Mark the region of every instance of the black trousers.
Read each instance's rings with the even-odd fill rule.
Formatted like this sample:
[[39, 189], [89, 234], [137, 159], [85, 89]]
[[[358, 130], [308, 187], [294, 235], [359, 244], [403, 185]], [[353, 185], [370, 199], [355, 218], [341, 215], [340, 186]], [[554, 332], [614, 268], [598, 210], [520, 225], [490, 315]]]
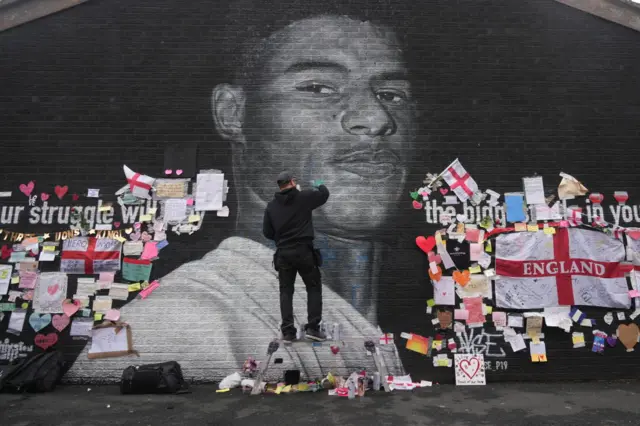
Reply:
[[298, 272], [304, 282], [307, 292], [307, 307], [308, 315], [307, 328], [318, 330], [322, 317], [322, 292], [321, 275], [312, 245], [304, 243], [288, 247], [278, 249], [274, 258], [274, 264], [279, 275], [280, 299], [280, 305], [282, 320], [281, 330], [284, 335], [291, 334], [296, 335], [293, 313], [293, 303], [294, 285]]

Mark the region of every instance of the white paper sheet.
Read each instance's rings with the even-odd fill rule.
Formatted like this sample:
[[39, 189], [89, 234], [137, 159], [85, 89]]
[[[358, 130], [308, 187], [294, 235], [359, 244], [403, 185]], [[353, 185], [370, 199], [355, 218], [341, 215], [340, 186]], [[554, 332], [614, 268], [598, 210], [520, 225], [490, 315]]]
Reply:
[[220, 173], [216, 174], [206, 173], [208, 174], [197, 174], [197, 187], [196, 191], [195, 204], [198, 211], [213, 211], [220, 210], [222, 206], [224, 190], [224, 174]]
[[92, 343], [89, 352], [91, 354], [98, 353], [113, 352], [128, 351], [127, 333], [125, 328], [121, 329], [119, 333], [116, 334], [116, 327], [107, 327], [109, 328], [92, 329]]
[[92, 328], [94, 322], [92, 318], [74, 318], [71, 324], [70, 336], [74, 336], [91, 337], [92, 335]]
[[9, 333], [16, 335], [20, 335], [23, 329], [26, 316], [26, 310], [16, 310], [10, 313], [9, 323], [8, 327], [6, 331]]
[[541, 176], [524, 178], [523, 177], [524, 188], [526, 199], [527, 204], [545, 204], [544, 190], [543, 179]]
[[163, 202], [164, 206], [163, 217], [164, 222], [180, 222], [186, 219], [187, 199], [168, 199]]
[[0, 265], [0, 296], [7, 294], [12, 273], [12, 269], [13, 269], [12, 265]]
[[434, 298], [436, 305], [448, 305], [450, 306], [455, 305], [455, 286], [454, 282], [453, 277], [448, 277], [442, 276], [439, 282], [433, 281], [434, 291]]
[[48, 314], [63, 313], [62, 304], [67, 295], [67, 288], [68, 278], [66, 274], [62, 273], [42, 273], [38, 279], [34, 293], [33, 304], [34, 312], [39, 313], [50, 313]]

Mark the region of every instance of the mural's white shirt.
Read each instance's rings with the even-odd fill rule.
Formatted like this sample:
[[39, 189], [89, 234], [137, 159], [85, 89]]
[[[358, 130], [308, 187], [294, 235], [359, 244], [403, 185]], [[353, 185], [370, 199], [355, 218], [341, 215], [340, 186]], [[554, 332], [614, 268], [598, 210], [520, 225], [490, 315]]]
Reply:
[[[217, 380], [240, 370], [247, 357], [263, 358], [270, 341], [279, 336], [280, 318], [278, 278], [272, 264], [274, 250], [252, 240], [239, 237], [232, 237], [223, 241], [218, 248], [207, 254], [203, 259], [185, 264], [160, 280], [161, 285], [145, 300], [134, 300], [121, 309], [121, 320], [131, 325], [134, 345], [140, 356], [87, 360], [88, 344], [66, 376], [69, 381], [91, 380], [118, 381], [123, 369], [130, 365], [164, 362], [174, 360], [180, 363], [186, 378], [200, 380]], [[345, 376], [361, 368], [374, 369], [373, 359], [364, 350], [364, 340], [378, 340], [381, 330], [373, 325], [350, 304], [330, 289], [327, 285], [323, 285], [323, 321], [328, 324], [341, 323], [344, 345], [340, 344], [340, 352], [334, 356], [330, 349], [331, 342], [324, 342], [321, 347], [314, 347], [309, 343], [296, 343], [281, 347], [272, 358], [283, 358], [283, 364], [270, 365], [268, 377], [276, 380], [282, 378], [284, 370], [299, 369], [303, 377], [312, 379], [325, 376], [329, 372]], [[306, 322], [306, 292], [302, 281], [298, 275], [294, 297], [294, 313], [298, 328]], [[401, 363], [394, 346], [385, 346], [383, 356], [391, 374], [403, 374]]]

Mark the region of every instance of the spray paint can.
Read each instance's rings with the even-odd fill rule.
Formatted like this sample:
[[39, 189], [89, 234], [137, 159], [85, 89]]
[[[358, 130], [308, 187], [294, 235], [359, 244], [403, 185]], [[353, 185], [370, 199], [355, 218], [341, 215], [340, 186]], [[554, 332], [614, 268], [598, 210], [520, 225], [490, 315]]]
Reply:
[[338, 323], [334, 323], [332, 329], [332, 336], [334, 341], [338, 341], [342, 340], [341, 329], [340, 324]]
[[353, 380], [349, 378], [348, 383], [348, 399], [355, 399], [356, 386]]

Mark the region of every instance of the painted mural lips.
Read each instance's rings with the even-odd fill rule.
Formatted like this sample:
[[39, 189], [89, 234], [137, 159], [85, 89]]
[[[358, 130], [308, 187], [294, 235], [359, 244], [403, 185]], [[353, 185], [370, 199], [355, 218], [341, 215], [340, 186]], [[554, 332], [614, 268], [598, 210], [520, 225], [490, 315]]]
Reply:
[[394, 175], [398, 172], [398, 166], [401, 162], [396, 155], [388, 151], [380, 151], [376, 152], [368, 151], [357, 151], [338, 158], [331, 162], [335, 167], [371, 180], [380, 180], [388, 178]]

